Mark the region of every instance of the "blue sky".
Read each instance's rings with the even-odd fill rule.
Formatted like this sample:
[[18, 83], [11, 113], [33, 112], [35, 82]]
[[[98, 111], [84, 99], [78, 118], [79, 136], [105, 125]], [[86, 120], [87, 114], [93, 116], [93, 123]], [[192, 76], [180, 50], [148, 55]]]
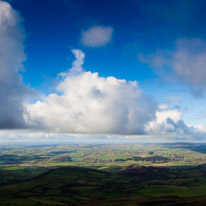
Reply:
[[[119, 1], [111, 0], [98, 1], [92, 0], [9, 0], [0, 2], [0, 30], [2, 29], [0, 35], [4, 49], [0, 50], [1, 71], [4, 76], [6, 70], [12, 82], [8, 85], [0, 81], [2, 89], [1, 95], [3, 100], [1, 104], [3, 108], [10, 102], [8, 110], [2, 109], [2, 121], [0, 118], [0, 127], [10, 133], [10, 129], [15, 129], [15, 134], [24, 131], [23, 136], [29, 133], [42, 132], [46, 135], [51, 133], [80, 134], [105, 135], [106, 140], [111, 138], [107, 135], [130, 135], [138, 139], [141, 135], [155, 140], [159, 137], [166, 141], [205, 141], [206, 133], [205, 83], [206, 73], [206, 16], [205, 12], [206, 2], [202, 0], [147, 0], [124, 0]], [[57, 125], [54, 119], [55, 115], [64, 117], [64, 121], [59, 120]], [[16, 53], [19, 57], [14, 63], [10, 63], [8, 57], [15, 58]], [[19, 68], [23, 62], [24, 72]], [[20, 83], [15, 83], [13, 79], [17, 78]], [[71, 76], [71, 70], [76, 71]], [[15, 21], [12, 25], [8, 21]], [[67, 106], [71, 104], [79, 106]], [[67, 128], [67, 124], [73, 126]], [[5, 138], [2, 132], [2, 140]], [[95, 96], [90, 96], [91, 92]], [[10, 88], [19, 88], [14, 90]], [[113, 121], [112, 127], [110, 121]], [[94, 75], [97, 71], [98, 75]]]
[[[55, 77], [57, 73], [68, 68], [73, 60], [73, 57], [70, 51], [73, 48], [78, 48], [83, 50], [87, 55], [85, 62], [85, 67], [94, 72], [97, 71], [102, 76], [114, 76], [129, 80], [133, 80], [144, 81], [148, 79], [154, 79], [155, 75], [149, 67], [139, 62], [137, 57], [139, 53], [151, 53], [156, 51], [156, 49], [172, 49], [176, 40], [180, 37], [205, 37], [203, 29], [205, 24], [203, 16], [199, 13], [203, 7], [194, 1], [139, 1], [120, 1], [117, 5], [117, 1], [68, 1], [62, 0], [58, 2], [54, 0], [50, 1], [30, 0], [18, 0], [10, 2], [12, 6], [20, 11], [25, 21], [25, 26], [27, 35], [26, 44], [27, 61], [24, 63], [27, 71], [24, 75], [25, 82], [30, 84], [34, 87], [38, 87], [41, 82], [45, 80], [43, 76], [50, 77]], [[80, 44], [81, 35], [81, 31], [97, 25], [104, 26], [110, 26], [114, 28], [111, 42], [102, 48], [95, 49], [86, 47]]]

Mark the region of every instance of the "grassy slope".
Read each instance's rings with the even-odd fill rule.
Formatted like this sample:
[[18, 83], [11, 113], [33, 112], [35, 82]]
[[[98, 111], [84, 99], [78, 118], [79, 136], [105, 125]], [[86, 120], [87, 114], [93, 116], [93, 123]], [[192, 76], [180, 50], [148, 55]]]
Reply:
[[0, 186], [5, 185], [12, 184], [27, 180], [39, 175], [49, 170], [49, 168], [45, 168], [37, 167], [36, 168], [32, 167], [28, 168], [29, 167], [10, 167], [6, 168], [0, 169]]
[[149, 167], [151, 168], [133, 166], [132, 168], [126, 168], [119, 174], [110, 173], [92, 169], [71, 167], [54, 169], [28, 181], [7, 186], [0, 187], [0, 195], [1, 205], [139, 205], [176, 205], [180, 204], [185, 205], [204, 205], [206, 200], [204, 196], [206, 193], [206, 168], [196, 168], [184, 170], [172, 170]]

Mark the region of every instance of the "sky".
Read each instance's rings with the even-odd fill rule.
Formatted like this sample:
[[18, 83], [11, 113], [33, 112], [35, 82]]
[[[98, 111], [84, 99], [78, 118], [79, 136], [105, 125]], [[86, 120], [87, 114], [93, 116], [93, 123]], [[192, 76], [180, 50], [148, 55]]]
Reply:
[[205, 0], [122, 0], [118, 1], [112, 0], [14, 0], [0, 1], [0, 143], [15, 142], [80, 142], [97, 143], [101, 142], [110, 143], [133, 142], [206, 142], [206, 27], [206, 16], [205, 12], [206, 4]]

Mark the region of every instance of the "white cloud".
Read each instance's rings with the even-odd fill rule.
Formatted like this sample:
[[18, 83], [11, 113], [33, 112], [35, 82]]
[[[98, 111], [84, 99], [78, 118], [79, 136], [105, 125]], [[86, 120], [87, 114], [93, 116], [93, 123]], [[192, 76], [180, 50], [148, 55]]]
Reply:
[[[99, 77], [97, 73], [86, 72], [82, 68], [85, 55], [81, 50], [71, 50], [76, 58], [70, 70], [61, 74], [62, 79], [56, 88], [56, 93], [50, 94], [41, 101], [39, 101], [34, 104], [26, 104], [27, 114], [25, 114], [26, 121], [29, 127], [38, 129], [49, 132], [50, 136], [59, 138], [60, 136], [51, 132], [65, 133], [62, 135], [69, 138], [74, 137], [83, 141], [90, 139], [105, 141], [114, 141], [114, 139], [121, 141], [133, 141], [137, 140], [146, 141], [150, 140], [153, 141], [159, 140], [164, 141], [200, 141], [206, 138], [205, 126], [192, 126], [188, 125], [183, 121], [182, 112], [177, 108], [168, 108], [167, 104], [157, 106], [152, 99], [143, 94], [136, 81], [130, 82], [112, 77]], [[44, 137], [46, 133], [41, 133]], [[97, 134], [92, 136], [89, 134]], [[98, 134], [105, 134], [103, 136]]]
[[144, 133], [144, 125], [154, 117], [156, 108], [156, 105], [153, 100], [143, 94], [138, 86], [137, 82], [128, 82], [125, 80], [117, 79], [114, 77], [99, 77], [97, 73], [86, 72], [82, 70], [82, 67], [84, 55], [80, 50], [72, 50], [77, 59], [74, 61], [73, 66], [67, 73], [64, 73], [63, 78], [57, 87], [57, 92], [49, 95], [42, 101], [39, 101], [34, 104], [26, 104], [28, 114], [26, 116], [27, 125], [38, 128], [44, 127], [50, 131], [73, 133], [123, 134], [140, 134]]
[[[0, 0], [0, 112], [0, 129], [15, 129], [23, 128], [38, 129], [42, 132], [38, 132], [26, 130], [20, 132], [4, 130], [0, 132], [0, 140], [5, 142], [8, 140], [12, 141], [36, 140], [63, 141], [70, 140], [74, 142], [91, 139], [95, 142], [97, 138], [106, 141], [124, 140], [146, 139], [155, 139], [160, 137], [164, 139], [175, 139], [200, 140], [204, 139], [206, 135], [206, 127], [202, 125], [189, 126], [183, 120], [181, 111], [176, 108], [170, 109], [165, 105], [160, 105], [158, 110], [155, 102], [144, 94], [139, 87], [136, 81], [131, 82], [113, 77], [99, 77], [98, 73], [85, 72], [82, 68], [85, 55], [81, 50], [72, 50], [76, 58], [69, 71], [59, 74], [61, 80], [56, 88], [56, 92], [49, 95], [33, 104], [24, 103], [24, 97], [30, 92], [23, 82], [22, 77], [19, 71], [23, 71], [24, 67], [22, 63], [26, 59], [24, 51], [24, 44], [25, 34], [21, 16], [6, 2]], [[151, 64], [155, 67], [162, 68], [171, 67], [174, 77], [178, 78], [191, 87], [194, 92], [199, 93], [205, 89], [206, 85], [205, 81], [206, 77], [206, 43], [199, 39], [179, 39], [174, 50], [175, 51], [161, 52], [153, 56]], [[113, 29], [110, 27], [101, 27], [97, 26], [82, 32], [82, 44], [91, 47], [98, 47], [103, 46], [111, 41]]]
[[25, 59], [24, 46], [23, 42], [25, 37], [24, 30], [22, 23], [22, 19], [20, 15], [11, 7], [9, 3], [0, 0], [0, 129], [12, 128], [17, 128], [24, 127], [23, 111], [24, 109], [22, 104], [24, 96], [27, 92], [27, 89], [22, 80], [22, 76], [18, 73], [20, 70], [24, 70], [22, 63]]
[[200, 39], [194, 39], [182, 38], [177, 40], [174, 50], [170, 51], [163, 51], [159, 50], [156, 54], [148, 56], [146, 58], [139, 54], [140, 61], [151, 64], [152, 68], [158, 68], [158, 73], [165, 76], [170, 72], [171, 79], [178, 81], [187, 85], [191, 90], [193, 94], [198, 96], [202, 95], [206, 88], [206, 83], [205, 78], [206, 80], [206, 42]]
[[161, 105], [160, 104], [159, 109], [156, 113], [156, 119], [152, 121], [147, 125], [146, 130], [149, 134], [155, 134], [160, 135], [158, 134], [164, 135], [170, 132], [176, 133], [176, 131], [174, 127], [175, 126], [171, 124], [171, 121], [175, 123], [176, 123], [180, 120], [182, 120], [182, 113], [177, 109], [168, 109], [166, 105]]
[[205, 126], [202, 125], [196, 126], [187, 125], [183, 120], [182, 116], [182, 112], [179, 109], [175, 108], [167, 108], [164, 104], [164, 106], [159, 105], [159, 110], [156, 111], [156, 119], [148, 123], [148, 124], [145, 128], [145, 129], [149, 135], [154, 136], [159, 136], [159, 138], [167, 138], [167, 140], [174, 139], [187, 140], [191, 141], [196, 140], [202, 140], [206, 138], [206, 131]]
[[104, 46], [110, 42], [112, 37], [113, 29], [112, 27], [105, 27], [97, 26], [93, 26], [87, 30], [82, 32], [81, 38], [81, 42], [84, 46], [91, 47], [99, 47]]

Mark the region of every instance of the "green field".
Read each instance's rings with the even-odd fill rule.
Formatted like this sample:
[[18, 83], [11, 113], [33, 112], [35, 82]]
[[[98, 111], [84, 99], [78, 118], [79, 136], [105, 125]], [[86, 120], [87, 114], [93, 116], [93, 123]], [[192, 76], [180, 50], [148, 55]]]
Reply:
[[178, 144], [156, 144], [100, 145], [59, 145], [25, 146], [21, 145], [15, 146], [11, 146], [7, 145], [1, 146], [0, 155], [0, 205], [89, 205], [174, 205], [206, 205], [206, 145], [202, 144]]

